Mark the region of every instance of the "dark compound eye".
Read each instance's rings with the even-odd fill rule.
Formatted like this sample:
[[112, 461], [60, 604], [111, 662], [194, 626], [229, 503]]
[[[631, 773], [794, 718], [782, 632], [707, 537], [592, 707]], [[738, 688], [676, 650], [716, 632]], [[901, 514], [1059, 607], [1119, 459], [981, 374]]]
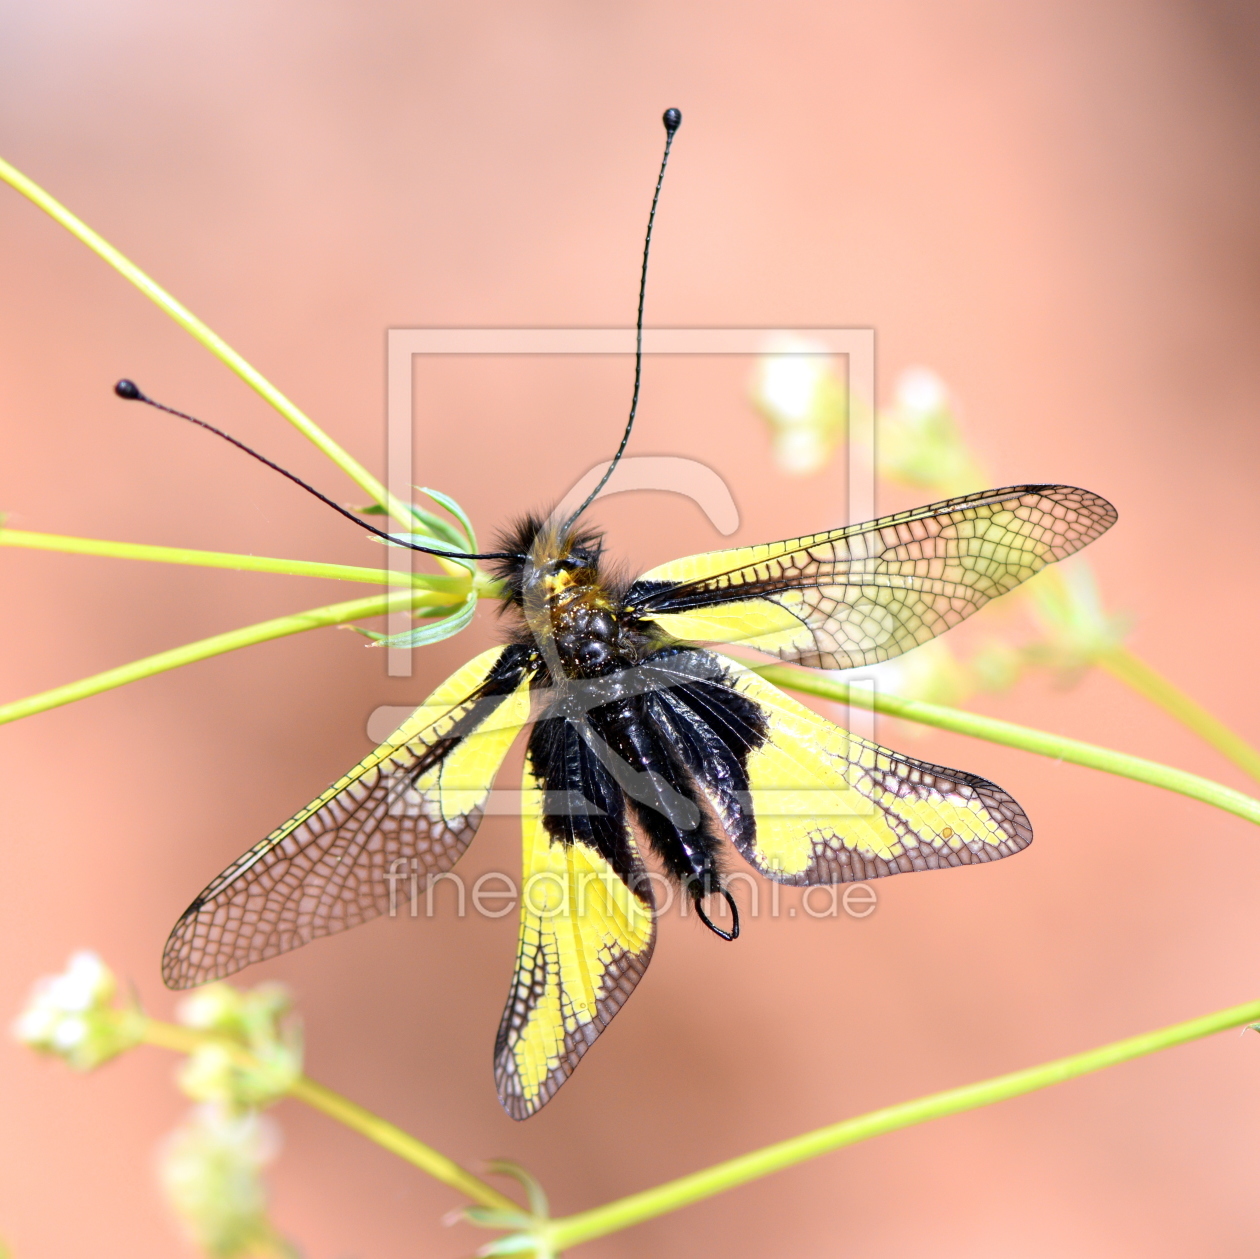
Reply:
[[573, 572], [581, 570], [594, 570], [598, 565], [598, 555], [585, 551], [575, 551], [556, 561], [556, 566], [560, 571]]

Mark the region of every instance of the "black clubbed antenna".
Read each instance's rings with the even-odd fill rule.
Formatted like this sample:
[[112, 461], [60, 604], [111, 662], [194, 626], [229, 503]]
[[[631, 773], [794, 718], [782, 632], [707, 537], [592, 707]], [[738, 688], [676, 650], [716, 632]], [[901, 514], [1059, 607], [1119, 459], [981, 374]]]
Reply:
[[634, 384], [629, 418], [619, 446], [609, 466], [598, 483], [582, 504], [567, 520], [562, 531], [566, 533], [597, 497], [607, 483], [626, 449], [634, 424], [639, 400], [642, 365], [643, 317], [649, 256], [655, 216], [673, 140], [682, 120], [681, 112], [674, 107], [665, 111], [662, 119], [667, 135], [663, 155], [651, 205], [645, 239], [637, 310], [635, 366]]
[[466, 553], [423, 546], [397, 538], [362, 520], [352, 512], [338, 504], [294, 474], [281, 467], [225, 432], [198, 418], [158, 402], [146, 396], [132, 380], [122, 379], [115, 384], [114, 391], [122, 399], [140, 401], [156, 409], [186, 420], [215, 434], [296, 484], [346, 518], [384, 540], [426, 554], [442, 557], [471, 560], [523, 558], [512, 553]]

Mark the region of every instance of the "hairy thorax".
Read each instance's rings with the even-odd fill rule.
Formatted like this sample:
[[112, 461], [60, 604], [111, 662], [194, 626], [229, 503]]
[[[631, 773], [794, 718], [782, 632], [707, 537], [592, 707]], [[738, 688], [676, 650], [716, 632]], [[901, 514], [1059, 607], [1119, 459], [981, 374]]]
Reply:
[[661, 645], [664, 637], [655, 624], [641, 620], [625, 605], [624, 586], [601, 571], [601, 540], [596, 533], [555, 533], [535, 519], [526, 519], [505, 542], [505, 549], [517, 551], [519, 559], [498, 568], [509, 593], [509, 603], [522, 618], [516, 640], [532, 648], [541, 671], [556, 681], [607, 678], [632, 668]]

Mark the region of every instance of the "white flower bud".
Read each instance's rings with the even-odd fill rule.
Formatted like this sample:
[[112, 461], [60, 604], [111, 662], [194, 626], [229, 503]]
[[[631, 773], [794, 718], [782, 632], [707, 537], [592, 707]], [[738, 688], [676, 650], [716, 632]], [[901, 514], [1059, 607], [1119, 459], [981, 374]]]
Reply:
[[85, 951], [73, 954], [64, 973], [37, 981], [27, 1006], [10, 1027], [15, 1038], [41, 1052], [59, 1055], [76, 1069], [89, 1070], [139, 1042], [144, 1020], [136, 1011], [115, 1008], [112, 1003], [116, 985], [112, 974], [96, 954]]
[[160, 1175], [167, 1197], [193, 1242], [208, 1253], [228, 1259], [261, 1253], [286, 1253], [289, 1249], [273, 1228], [266, 1215], [266, 1189], [260, 1172], [278, 1153], [280, 1141], [277, 1125], [255, 1111], [235, 1113], [210, 1103], [195, 1108], [187, 1123], [168, 1138], [160, 1158]]
[[758, 362], [752, 390], [753, 401], [771, 427], [776, 462], [782, 470], [796, 475], [816, 472], [827, 463], [845, 427], [847, 408], [845, 386], [825, 345], [785, 334], [773, 339]]

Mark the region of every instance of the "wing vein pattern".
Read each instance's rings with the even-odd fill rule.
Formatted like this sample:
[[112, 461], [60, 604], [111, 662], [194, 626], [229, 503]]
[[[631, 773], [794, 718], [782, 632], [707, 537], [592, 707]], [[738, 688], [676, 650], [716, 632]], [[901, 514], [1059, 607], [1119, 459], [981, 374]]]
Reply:
[[631, 994], [648, 966], [656, 937], [652, 892], [630, 827], [620, 787], [585, 742], [574, 724], [562, 718], [540, 719], [531, 737], [522, 793], [523, 854], [519, 942], [516, 969], [496, 1041], [494, 1069], [500, 1100], [508, 1114], [519, 1121], [533, 1114], [552, 1097]]
[[173, 988], [193, 987], [393, 910], [406, 898], [413, 879], [450, 869], [468, 845], [480, 821], [491, 783], [513, 739], [529, 719], [528, 650], [511, 645], [481, 653], [440, 686], [396, 732], [337, 782], [225, 870], [196, 898], [172, 931], [163, 956], [163, 979]]
[[801, 538], [692, 556], [664, 564], [641, 577], [628, 592], [628, 606], [680, 640], [740, 643], [807, 667], [854, 668], [894, 657], [937, 636], [1048, 565], [1078, 551], [1115, 523], [1116, 510], [1100, 496], [1070, 486], [1028, 485], [971, 494], [863, 524]]
[[[808, 885], [861, 881], [903, 873], [995, 861], [1020, 851], [1032, 842], [1032, 828], [1022, 808], [1005, 790], [980, 776], [911, 758], [859, 737], [805, 707], [750, 670], [730, 660], [695, 662], [686, 657], [704, 653], [686, 652], [678, 668], [678, 685], [659, 693], [684, 725], [718, 732], [727, 745], [747, 748], [739, 774], [732, 773], [716, 756], [695, 768], [697, 782], [736, 849], [766, 877], [785, 884]], [[757, 729], [739, 730], [748, 712], [757, 714]], [[722, 688], [741, 702], [720, 703]]]

